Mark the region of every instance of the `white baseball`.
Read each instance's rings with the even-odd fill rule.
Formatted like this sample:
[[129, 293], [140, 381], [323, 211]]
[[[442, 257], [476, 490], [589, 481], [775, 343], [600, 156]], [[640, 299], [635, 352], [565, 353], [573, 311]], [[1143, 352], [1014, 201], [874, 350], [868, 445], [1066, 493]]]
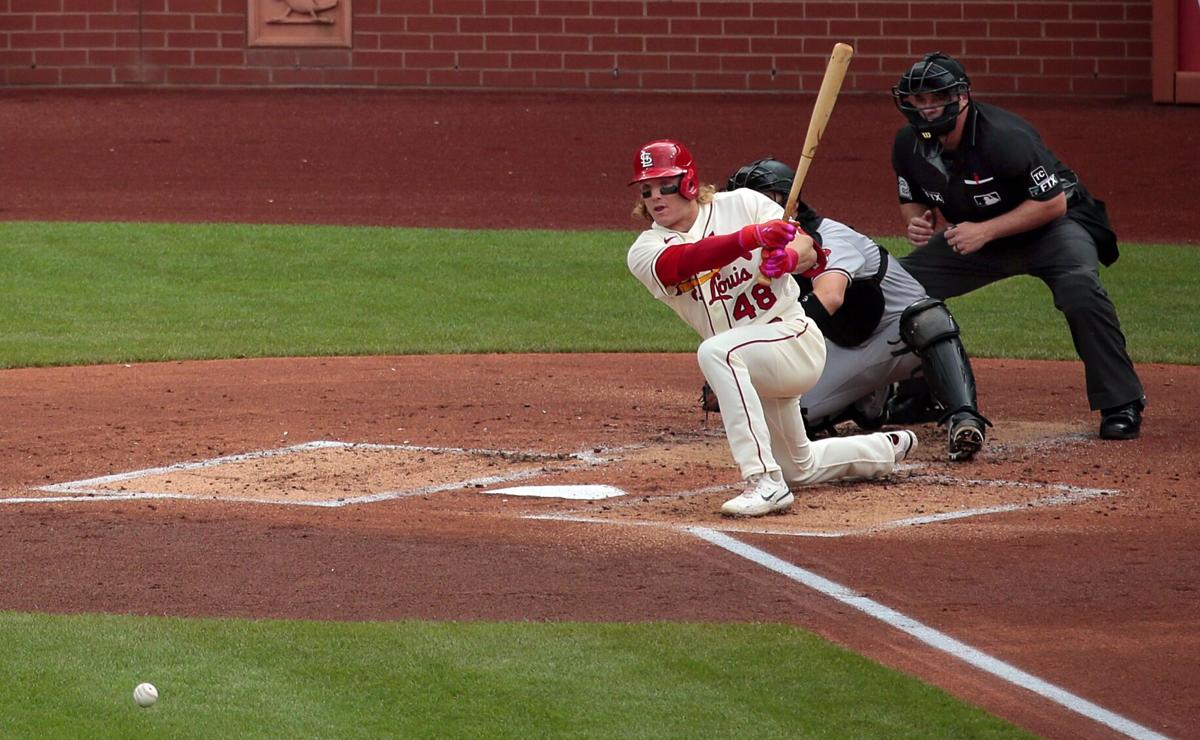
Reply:
[[140, 683], [135, 688], [133, 692], [133, 698], [136, 704], [141, 707], [148, 707], [154, 704], [158, 698], [158, 693], [156, 687], [150, 683]]

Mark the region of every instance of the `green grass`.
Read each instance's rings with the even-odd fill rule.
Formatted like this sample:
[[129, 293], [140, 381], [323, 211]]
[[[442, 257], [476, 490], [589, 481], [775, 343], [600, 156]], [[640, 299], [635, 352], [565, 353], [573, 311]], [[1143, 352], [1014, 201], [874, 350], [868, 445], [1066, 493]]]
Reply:
[[9, 310], [0, 313], [0, 365], [9, 366], [262, 356], [626, 350], [676, 333], [675, 345], [687, 329], [646, 325], [647, 303], [623, 266], [623, 235], [566, 233], [261, 226], [7, 223], [0, 225], [0, 287]]
[[[797, 629], [776, 625], [460, 623], [346, 623], [140, 618], [117, 616], [39, 616], [0, 613], [0, 633], [5, 635], [5, 656], [0, 662], [0, 731], [5, 737], [466, 737], [910, 737], [1027, 737], [1015, 728], [917, 681], [881, 667]], [[157, 684], [161, 700], [146, 710], [132, 704], [131, 689], [142, 680]]]
[[[633, 232], [486, 231], [231, 225], [4, 223], [0, 225], [0, 367], [237, 357], [504, 352], [693, 351], [696, 337], [627, 272], [624, 258]], [[1103, 276], [1118, 308], [1135, 362], [1200, 363], [1200, 333], [1186, 301], [1200, 290], [1200, 249], [1161, 245], [1124, 245], [1122, 259]], [[1032, 279], [1009, 280], [951, 302], [973, 356], [1074, 359], [1066, 327], [1044, 286]], [[888, 240], [888, 247], [901, 254], [898, 241]]]

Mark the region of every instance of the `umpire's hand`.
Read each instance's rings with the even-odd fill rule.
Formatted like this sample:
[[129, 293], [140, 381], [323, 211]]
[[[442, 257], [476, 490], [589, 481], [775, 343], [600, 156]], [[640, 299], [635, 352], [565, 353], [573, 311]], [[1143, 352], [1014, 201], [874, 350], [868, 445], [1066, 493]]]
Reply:
[[949, 227], [945, 232], [945, 237], [952, 250], [961, 255], [966, 255], [978, 251], [990, 241], [988, 230], [985, 224], [973, 222], [964, 222]]
[[915, 216], [909, 219], [906, 235], [909, 241], [916, 247], [922, 247], [926, 245], [935, 233], [936, 216], [932, 210], [927, 210], [920, 216]]

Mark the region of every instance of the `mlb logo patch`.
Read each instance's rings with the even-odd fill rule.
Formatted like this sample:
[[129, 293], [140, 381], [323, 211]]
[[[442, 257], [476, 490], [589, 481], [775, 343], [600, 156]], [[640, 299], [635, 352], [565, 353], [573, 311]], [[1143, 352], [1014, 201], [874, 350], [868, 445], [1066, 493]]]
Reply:
[[974, 201], [978, 207], [987, 207], [1001, 203], [1001, 198], [998, 192], [994, 191], [987, 193], [974, 196]]

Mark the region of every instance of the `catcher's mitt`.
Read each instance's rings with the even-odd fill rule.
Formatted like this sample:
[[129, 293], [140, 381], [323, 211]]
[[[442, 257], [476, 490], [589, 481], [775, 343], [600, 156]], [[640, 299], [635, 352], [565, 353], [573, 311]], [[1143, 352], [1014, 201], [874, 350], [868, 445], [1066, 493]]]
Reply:
[[714, 391], [706, 381], [702, 386], [700, 400], [701, 407], [705, 412], [720, 413], [719, 403]]

